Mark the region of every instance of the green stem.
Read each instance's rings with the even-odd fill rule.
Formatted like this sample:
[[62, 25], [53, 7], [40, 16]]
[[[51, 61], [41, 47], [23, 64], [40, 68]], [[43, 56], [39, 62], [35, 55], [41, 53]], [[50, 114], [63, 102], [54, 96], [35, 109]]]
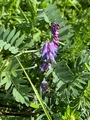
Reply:
[[[36, 63], [34, 66], [26, 68], [23, 69], [28, 70], [29, 70], [34, 68], [38, 66], [37, 65]], [[22, 71], [22, 69], [16, 69], [18, 70], [14, 70], [17, 71]]]
[[20, 65], [27, 78], [33, 89], [42, 107], [48, 119], [48, 120], [52, 120], [52, 119], [47, 109], [46, 108], [45, 104], [44, 104], [42, 99], [39, 94], [37, 90], [33, 84], [26, 71], [25, 70], [25, 69], [18, 58], [16, 56], [16, 58]]
[[19, 9], [27, 22], [29, 22], [28, 18], [27, 17], [24, 13], [20, 6], [19, 5]]
[[39, 51], [37, 50], [31, 50], [27, 51], [20, 51], [20, 53], [16, 55], [16, 57], [22, 55], [24, 53], [31, 53]]
[[88, 70], [89, 72], [90, 70], [90, 66], [87, 65], [89, 64], [85, 63], [85, 65]]
[[59, 41], [60, 44], [64, 46], [65, 44]]
[[79, 10], [74, 3], [70, 0], [69, 1], [72, 5], [72, 7], [73, 5], [78, 12], [79, 12]]

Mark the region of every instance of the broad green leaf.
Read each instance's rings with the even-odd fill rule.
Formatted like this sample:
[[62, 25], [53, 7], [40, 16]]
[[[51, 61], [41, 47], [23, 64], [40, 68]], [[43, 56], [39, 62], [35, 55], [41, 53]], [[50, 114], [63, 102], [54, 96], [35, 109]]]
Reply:
[[31, 102], [30, 103], [30, 107], [35, 108], [39, 108], [40, 107], [39, 104]]

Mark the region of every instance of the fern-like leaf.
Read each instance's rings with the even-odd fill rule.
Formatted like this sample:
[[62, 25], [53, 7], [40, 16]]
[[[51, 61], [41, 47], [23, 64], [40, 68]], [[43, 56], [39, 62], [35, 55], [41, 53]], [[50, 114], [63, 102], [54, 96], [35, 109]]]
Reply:
[[13, 54], [14, 54], [18, 53], [19, 47], [22, 43], [24, 39], [24, 34], [20, 36], [20, 31], [16, 32], [16, 29], [10, 30], [10, 28], [8, 28], [5, 30], [4, 26], [1, 26], [0, 29], [0, 45], [1, 49], [8, 50]]

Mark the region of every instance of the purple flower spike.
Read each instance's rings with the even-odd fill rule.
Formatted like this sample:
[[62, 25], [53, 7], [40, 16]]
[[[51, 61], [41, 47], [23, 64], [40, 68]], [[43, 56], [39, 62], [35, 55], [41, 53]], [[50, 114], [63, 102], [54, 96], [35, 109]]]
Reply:
[[58, 44], [53, 42], [52, 41], [49, 45], [50, 50], [55, 58], [56, 54], [56, 53], [58, 49]]
[[43, 47], [42, 52], [42, 56], [43, 58], [48, 51], [48, 42], [46, 42]]
[[50, 89], [49, 89], [47, 81], [43, 80], [41, 84], [41, 89], [42, 87], [43, 94], [47, 92], [50, 93]]
[[61, 39], [58, 37], [54, 37], [53, 42], [55, 43], [59, 43], [57, 42]]
[[51, 64], [49, 63], [44, 62], [41, 66], [41, 71], [43, 72], [49, 69], [50, 67], [51, 69]]
[[56, 62], [54, 58], [56, 56], [57, 46], [57, 45], [52, 42], [48, 42], [46, 43], [45, 43], [43, 48], [42, 51], [42, 55], [43, 59], [47, 60], [45, 61], [50, 61], [50, 60], [54, 62], [55, 64]]
[[54, 37], [58, 37], [59, 33], [59, 24], [57, 23], [53, 23], [52, 25], [52, 29], [51, 30]]
[[59, 24], [57, 23], [53, 23], [52, 26], [52, 30], [51, 28], [53, 36], [53, 41], [51, 42], [46, 42], [43, 47], [42, 52], [42, 58], [47, 62], [44, 62], [41, 66], [41, 71], [43, 71], [44, 73], [44, 71], [49, 69], [51, 66], [50, 62], [52, 61], [52, 62], [56, 63], [55, 58], [57, 56], [56, 52], [57, 54], [58, 46], [58, 41], [61, 39], [58, 37], [59, 33]]

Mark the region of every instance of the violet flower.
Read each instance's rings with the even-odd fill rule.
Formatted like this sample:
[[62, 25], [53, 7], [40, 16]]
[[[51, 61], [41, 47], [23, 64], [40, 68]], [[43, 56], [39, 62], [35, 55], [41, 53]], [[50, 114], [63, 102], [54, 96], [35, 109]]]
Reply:
[[42, 73], [43, 72], [49, 69], [50, 67], [51, 69], [51, 64], [49, 63], [44, 62], [43, 64], [42, 62], [41, 69]]
[[50, 93], [50, 87], [49, 89], [47, 81], [43, 80], [41, 83], [41, 87], [43, 92], [43, 94], [47, 92]]
[[55, 64], [56, 62], [54, 57], [56, 56], [57, 47], [56, 44], [55, 46], [53, 42], [48, 42], [44, 44], [42, 51], [42, 55], [43, 59], [47, 60], [45, 61], [50, 61], [50, 60], [54, 62]]
[[52, 26], [51, 30], [54, 37], [58, 37], [59, 33], [59, 24], [57, 23], [53, 23]]
[[41, 71], [43, 71], [43, 72], [49, 69], [51, 65], [50, 63], [51, 61], [55, 63], [56, 63], [55, 58], [57, 56], [56, 52], [57, 54], [58, 46], [58, 41], [61, 39], [58, 37], [59, 33], [59, 24], [57, 23], [53, 23], [52, 26], [51, 30], [53, 35], [53, 41], [51, 42], [46, 42], [43, 47], [42, 52], [42, 58], [47, 62], [44, 62], [41, 66]]

